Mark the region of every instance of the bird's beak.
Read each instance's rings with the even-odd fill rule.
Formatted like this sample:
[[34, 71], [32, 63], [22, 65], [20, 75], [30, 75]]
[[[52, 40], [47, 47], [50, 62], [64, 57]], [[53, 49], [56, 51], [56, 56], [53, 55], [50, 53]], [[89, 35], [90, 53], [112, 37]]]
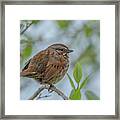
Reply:
[[69, 50], [66, 52], [70, 53], [74, 51], [73, 50]]

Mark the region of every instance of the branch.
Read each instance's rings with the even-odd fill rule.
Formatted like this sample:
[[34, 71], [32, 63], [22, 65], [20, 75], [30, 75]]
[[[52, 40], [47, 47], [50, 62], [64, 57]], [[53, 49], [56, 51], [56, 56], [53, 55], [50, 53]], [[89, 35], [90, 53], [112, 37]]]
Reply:
[[21, 35], [34, 23], [32, 22], [27, 26], [26, 27], [23, 31], [21, 31], [20, 35]]
[[50, 90], [55, 92], [65, 100], [68, 100], [68, 97], [63, 94], [65, 93], [62, 92], [54, 86], [53, 85], [51, 86], [45, 85], [41, 87], [29, 98], [29, 100], [33, 100], [45, 89], [47, 89], [49, 92]]
[[41, 94], [39, 95], [38, 96], [37, 100], [42, 98], [46, 98], [51, 96], [51, 94], [47, 95], [41, 96]]
[[44, 86], [40, 87], [29, 99], [29, 100], [33, 100], [45, 89]]

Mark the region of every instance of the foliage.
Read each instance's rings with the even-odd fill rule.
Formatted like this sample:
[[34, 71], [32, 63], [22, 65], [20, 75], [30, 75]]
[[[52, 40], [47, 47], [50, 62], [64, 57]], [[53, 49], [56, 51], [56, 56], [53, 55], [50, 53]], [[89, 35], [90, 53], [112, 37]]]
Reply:
[[[83, 81], [81, 83], [82, 75], [82, 68], [80, 63], [76, 63], [73, 71], [73, 76], [75, 80], [75, 81], [77, 84], [77, 88], [75, 87], [74, 82], [68, 73], [67, 74], [68, 77], [72, 88], [72, 90], [69, 96], [69, 99], [74, 100], [80, 100], [81, 98], [81, 90], [85, 88], [90, 78], [90, 75], [87, 75]], [[100, 98], [91, 91], [90, 90], [86, 90], [85, 94], [88, 100], [96, 100]]]
[[80, 88], [76, 89], [75, 90], [73, 89], [70, 94], [69, 99], [74, 100], [80, 100], [81, 99], [81, 95]]
[[33, 47], [33, 43], [32, 38], [29, 37], [24, 34], [31, 25], [36, 25], [41, 22], [39, 21], [41, 20], [28, 20], [30, 21], [26, 20], [21, 20], [20, 27], [20, 34], [24, 36], [24, 39], [21, 39], [20, 43], [23, 49], [22, 49], [20, 54], [21, 56], [21, 61], [22, 63], [25, 59], [26, 61], [28, 57], [29, 59], [29, 57], [32, 53]]
[[84, 34], [85, 32], [86, 37], [88, 37], [92, 36], [93, 32], [93, 29], [89, 26], [85, 24], [83, 28], [84, 30]]
[[88, 100], [99, 100], [99, 97], [93, 92], [89, 90], [88, 89], [85, 93]]
[[88, 47], [86, 47], [85, 51], [82, 53], [78, 59], [79, 62], [83, 64], [85, 63], [89, 64], [97, 62], [96, 61], [96, 54], [94, 50], [95, 49], [93, 45], [90, 44]]
[[67, 75], [68, 77], [72, 88], [75, 90], [75, 86], [73, 81], [67, 72]]
[[65, 30], [68, 28], [71, 22], [72, 21], [66, 20], [58, 20], [57, 23], [60, 29]]
[[23, 50], [21, 56], [22, 54], [23, 59], [26, 59], [31, 55], [32, 51], [32, 43], [30, 42], [28, 42]]
[[80, 64], [78, 62], [75, 66], [73, 73], [73, 75], [75, 79], [75, 80], [79, 86], [80, 81], [82, 77], [82, 69]]
[[90, 75], [86, 76], [82, 83], [81, 82], [80, 89], [85, 88], [85, 87], [87, 84], [89, 80]]
[[39, 23], [41, 21], [39, 20], [32, 20], [32, 24], [36, 24], [35, 25]]

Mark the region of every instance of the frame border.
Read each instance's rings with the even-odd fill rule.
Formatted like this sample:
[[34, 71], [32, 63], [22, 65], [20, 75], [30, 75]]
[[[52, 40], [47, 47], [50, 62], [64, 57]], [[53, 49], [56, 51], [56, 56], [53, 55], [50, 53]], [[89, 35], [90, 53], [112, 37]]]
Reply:
[[[0, 106], [1, 108], [0, 119], [103, 119], [107, 118], [106, 119], [110, 118], [110, 119], [114, 118], [119, 119], [119, 83], [119, 29], [120, 23], [119, 25], [120, 9], [120, 1], [113, 0], [107, 1], [83, 1], [79, 0], [77, 1], [71, 0], [67, 1], [60, 1], [54, 0], [56, 1], [2, 1], [1, 4], [1, 10], [2, 8], [1, 17], [1, 77], [0, 75], [1, 79], [1, 91]], [[5, 115], [5, 5], [115, 5], [115, 115]]]

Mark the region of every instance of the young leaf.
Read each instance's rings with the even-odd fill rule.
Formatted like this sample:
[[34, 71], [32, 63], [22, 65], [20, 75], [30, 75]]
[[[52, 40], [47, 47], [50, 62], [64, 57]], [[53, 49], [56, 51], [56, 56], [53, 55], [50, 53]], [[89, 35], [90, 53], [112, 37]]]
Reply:
[[70, 96], [68, 97], [72, 100], [80, 100], [81, 98], [81, 93], [79, 88], [77, 89], [73, 90], [75, 89], [72, 90]]
[[86, 96], [88, 100], [99, 100], [99, 98], [96, 94], [89, 90], [88, 89], [85, 93]]
[[68, 77], [72, 88], [75, 90], [75, 86], [72, 79], [71, 78], [67, 72], [67, 75]]
[[69, 96], [69, 100], [70, 98], [71, 100], [74, 93], [75, 90], [73, 88]]
[[79, 84], [82, 77], [82, 68], [80, 64], [81, 63], [77, 63], [74, 68], [73, 73], [74, 79], [76, 80], [77, 84]]
[[89, 80], [89, 75], [87, 76], [86, 77], [82, 83], [81, 82], [80, 89], [84, 88], [87, 84]]

